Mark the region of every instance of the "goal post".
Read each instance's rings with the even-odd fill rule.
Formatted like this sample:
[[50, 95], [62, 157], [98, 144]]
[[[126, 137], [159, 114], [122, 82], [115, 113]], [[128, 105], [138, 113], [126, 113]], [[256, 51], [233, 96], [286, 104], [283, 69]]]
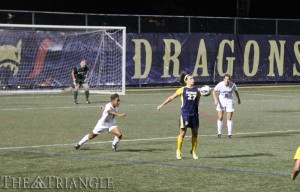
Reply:
[[14, 94], [21, 93], [40, 93], [71, 92], [74, 87], [71, 72], [74, 67], [79, 64], [82, 59], [86, 60], [87, 65], [89, 69], [87, 81], [90, 87], [90, 93], [107, 94], [117, 93], [123, 95], [125, 94], [126, 80], [126, 27], [104, 26], [68, 26], [44, 25], [0, 24], [0, 93], [10, 93]]

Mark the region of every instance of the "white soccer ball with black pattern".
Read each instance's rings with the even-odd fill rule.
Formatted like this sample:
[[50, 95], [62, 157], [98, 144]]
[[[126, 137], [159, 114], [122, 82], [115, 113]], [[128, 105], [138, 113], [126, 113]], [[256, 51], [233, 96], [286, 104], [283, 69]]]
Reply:
[[201, 87], [200, 90], [201, 95], [205, 96], [209, 96], [211, 93], [211, 88], [207, 85], [205, 85]]

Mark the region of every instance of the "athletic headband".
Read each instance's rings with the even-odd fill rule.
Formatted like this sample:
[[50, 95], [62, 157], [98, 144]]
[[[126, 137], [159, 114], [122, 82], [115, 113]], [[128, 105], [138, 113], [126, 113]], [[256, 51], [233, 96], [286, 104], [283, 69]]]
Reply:
[[185, 74], [184, 81], [186, 81], [189, 75], [188, 73], [186, 76]]

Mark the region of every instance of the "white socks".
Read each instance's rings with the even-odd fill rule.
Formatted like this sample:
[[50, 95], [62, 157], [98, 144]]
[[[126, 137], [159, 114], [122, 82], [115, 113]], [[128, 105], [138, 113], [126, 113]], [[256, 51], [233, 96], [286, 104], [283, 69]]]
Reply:
[[117, 136], [115, 136], [113, 141], [112, 144], [112, 145], [116, 145], [120, 140]]
[[84, 136], [81, 141], [80, 140], [78, 144], [81, 145], [85, 143], [85, 142], [89, 140], [89, 136], [88, 138], [89, 135], [88, 134]]
[[227, 123], [228, 135], [232, 135], [232, 130], [233, 124], [232, 120], [227, 120]]
[[[232, 135], [232, 130], [233, 124], [232, 120], [227, 120], [227, 123], [228, 135]], [[218, 134], [222, 134], [222, 121], [220, 120], [217, 121]]]
[[222, 133], [222, 121], [220, 120], [218, 120], [217, 123], [218, 135]]

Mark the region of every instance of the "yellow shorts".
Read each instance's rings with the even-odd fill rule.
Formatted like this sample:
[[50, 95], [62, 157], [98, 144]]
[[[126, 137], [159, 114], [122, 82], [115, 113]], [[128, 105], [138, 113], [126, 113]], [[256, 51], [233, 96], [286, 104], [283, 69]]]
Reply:
[[300, 148], [299, 146], [295, 154], [294, 159], [295, 160], [300, 159]]

